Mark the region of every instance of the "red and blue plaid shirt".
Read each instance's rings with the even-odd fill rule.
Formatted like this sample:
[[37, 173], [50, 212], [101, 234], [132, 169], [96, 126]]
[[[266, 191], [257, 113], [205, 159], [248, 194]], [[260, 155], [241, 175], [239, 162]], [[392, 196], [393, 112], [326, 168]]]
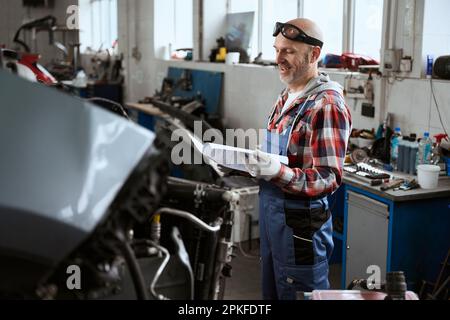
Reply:
[[[343, 167], [352, 125], [351, 114], [342, 95], [334, 90], [326, 90], [308, 97], [301, 97], [294, 101], [286, 111], [282, 114], [283, 107], [288, 97], [288, 90], [285, 90], [279, 98], [270, 117], [268, 129], [276, 133], [280, 134], [294, 125], [289, 141], [288, 151], [289, 167], [283, 165], [281, 170], [277, 177], [271, 181], [277, 185], [285, 192], [303, 197], [314, 198], [331, 194], [339, 187], [342, 181]], [[305, 105], [295, 124], [294, 123], [298, 110]]]

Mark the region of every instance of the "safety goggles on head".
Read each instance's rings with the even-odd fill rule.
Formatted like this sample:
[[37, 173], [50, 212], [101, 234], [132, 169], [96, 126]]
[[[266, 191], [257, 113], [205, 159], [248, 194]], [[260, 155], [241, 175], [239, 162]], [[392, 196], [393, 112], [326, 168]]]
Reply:
[[303, 42], [304, 43], [322, 48], [323, 46], [323, 42], [315, 38], [309, 36], [303, 31], [299, 28], [291, 24], [281, 23], [282, 22], [277, 22], [274, 29], [273, 35], [274, 37], [278, 36], [280, 32], [286, 38], [293, 41]]

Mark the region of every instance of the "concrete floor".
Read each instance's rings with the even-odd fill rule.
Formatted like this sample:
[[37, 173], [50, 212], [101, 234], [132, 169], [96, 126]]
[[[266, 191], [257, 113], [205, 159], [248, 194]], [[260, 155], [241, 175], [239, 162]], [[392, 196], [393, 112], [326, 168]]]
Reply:
[[[226, 281], [225, 294], [224, 300], [261, 300], [261, 286], [259, 256], [258, 244], [252, 244], [253, 250], [249, 251], [249, 245], [244, 243], [241, 247], [246, 255], [252, 255], [252, 257], [245, 257], [238, 248], [236, 251], [236, 255], [231, 264], [233, 268], [232, 273], [232, 277]], [[329, 278], [332, 289], [340, 289], [341, 273], [341, 265], [337, 264], [330, 266], [330, 274]]]

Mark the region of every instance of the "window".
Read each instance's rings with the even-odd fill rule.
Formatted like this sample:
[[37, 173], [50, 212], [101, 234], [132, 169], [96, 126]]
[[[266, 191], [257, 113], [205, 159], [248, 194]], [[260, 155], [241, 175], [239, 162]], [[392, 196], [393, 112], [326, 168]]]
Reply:
[[257, 11], [258, 7], [258, 0], [229, 0], [229, 13], [235, 13], [246, 12]]
[[255, 16], [251, 48], [251, 57], [255, 57], [261, 51], [264, 59], [275, 60], [275, 54], [272, 33], [275, 22], [279, 21], [285, 22], [300, 16], [315, 21], [320, 27], [324, 34], [324, 46], [322, 52], [322, 57], [329, 53], [340, 55], [344, 50], [370, 56], [376, 59], [380, 59], [384, 0], [285, 0], [281, 1], [271, 0], [227, 0], [228, 13], [235, 13], [254, 12]]
[[322, 57], [329, 53], [341, 55], [342, 54], [343, 42], [343, 25], [344, 5], [343, 0], [304, 0], [303, 16], [316, 22], [321, 28], [324, 35], [324, 46], [322, 50]]
[[85, 52], [89, 48], [95, 51], [102, 49], [112, 48], [118, 37], [117, 0], [79, 0], [79, 11], [80, 33], [81, 52]]
[[450, 51], [450, 21], [448, 17], [448, 13], [450, 9], [450, 1], [446, 0], [427, 0], [425, 3], [424, 30], [423, 35], [423, 56], [432, 55], [436, 58], [442, 55], [448, 55]]
[[169, 59], [172, 50], [193, 48], [193, 0], [155, 0], [155, 19], [154, 23], [155, 35], [155, 50], [156, 56], [163, 59]]
[[382, 36], [383, 10], [383, 0], [355, 0], [355, 11], [354, 52], [357, 53], [367, 55], [379, 61]]
[[250, 12], [254, 12], [253, 26], [252, 35], [250, 39], [250, 43], [248, 53], [253, 58], [257, 56], [259, 52], [258, 34], [259, 18], [259, 0], [244, 0], [246, 1], [238, 0], [229, 0], [228, 5], [228, 14], [241, 13]]
[[262, 15], [263, 19], [262, 28], [262, 49], [261, 51], [263, 54], [264, 59], [275, 60], [275, 51], [273, 47], [274, 39], [272, 35], [274, 27], [276, 22], [286, 22], [290, 20], [295, 19], [298, 15], [298, 0], [283, 0], [282, 2], [275, 0], [265, 0], [263, 2]]

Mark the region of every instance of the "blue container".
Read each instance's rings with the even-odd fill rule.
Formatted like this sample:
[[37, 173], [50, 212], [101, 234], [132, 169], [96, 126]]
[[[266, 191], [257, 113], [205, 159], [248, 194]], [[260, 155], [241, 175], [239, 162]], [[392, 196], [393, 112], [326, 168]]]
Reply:
[[432, 78], [433, 73], [433, 69], [434, 57], [433, 55], [427, 55], [427, 78]]

